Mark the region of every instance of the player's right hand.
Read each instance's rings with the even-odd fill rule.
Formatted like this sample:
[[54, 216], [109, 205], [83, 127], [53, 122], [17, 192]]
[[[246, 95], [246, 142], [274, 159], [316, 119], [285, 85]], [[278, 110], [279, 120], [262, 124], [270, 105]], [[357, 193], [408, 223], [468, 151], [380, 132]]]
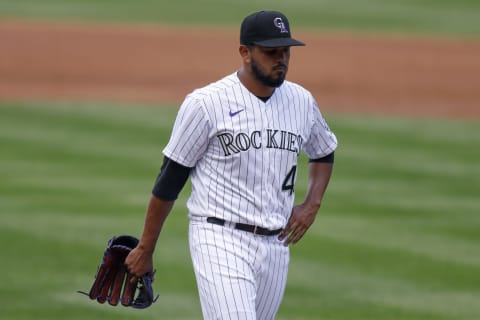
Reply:
[[153, 257], [152, 253], [146, 251], [139, 246], [135, 247], [128, 255], [125, 261], [128, 273], [133, 277], [129, 280], [133, 283], [136, 283], [140, 277], [144, 275], [149, 272], [153, 272]]

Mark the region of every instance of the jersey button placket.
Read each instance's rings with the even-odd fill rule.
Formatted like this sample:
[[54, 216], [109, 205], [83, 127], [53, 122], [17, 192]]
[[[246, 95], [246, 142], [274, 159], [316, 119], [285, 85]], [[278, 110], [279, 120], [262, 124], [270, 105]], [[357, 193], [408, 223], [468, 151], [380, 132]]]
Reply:
[[270, 129], [272, 126], [269, 119], [272, 119], [273, 115], [273, 112], [271, 108], [270, 99], [266, 103], [260, 102], [260, 110], [262, 118], [262, 129], [263, 137], [262, 146], [263, 144], [262, 153], [262, 160], [263, 166], [261, 183], [262, 185], [262, 195], [263, 193], [262, 201], [263, 203], [262, 208], [268, 207], [272, 200], [271, 190], [269, 186], [268, 187], [270, 173], [272, 164], [271, 161], [267, 146], [268, 142], [267, 129]]

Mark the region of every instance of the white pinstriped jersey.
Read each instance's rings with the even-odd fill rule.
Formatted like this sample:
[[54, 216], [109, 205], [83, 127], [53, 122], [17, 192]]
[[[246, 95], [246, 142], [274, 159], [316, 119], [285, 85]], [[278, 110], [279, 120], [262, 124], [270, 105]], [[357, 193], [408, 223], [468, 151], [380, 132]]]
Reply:
[[271, 229], [284, 228], [291, 213], [294, 201], [293, 187], [296, 175], [297, 158], [301, 150], [305, 151], [309, 158], [320, 158], [330, 154], [336, 149], [337, 141], [324, 120], [312, 95], [304, 88], [287, 80], [276, 90], [268, 101], [264, 102], [252, 94], [240, 81], [236, 72], [201, 89], [197, 89], [186, 97], [178, 113], [170, 140], [163, 152], [168, 157], [185, 166], [194, 168], [191, 172], [192, 192], [187, 205], [191, 216], [213, 216], [232, 222], [247, 223]]

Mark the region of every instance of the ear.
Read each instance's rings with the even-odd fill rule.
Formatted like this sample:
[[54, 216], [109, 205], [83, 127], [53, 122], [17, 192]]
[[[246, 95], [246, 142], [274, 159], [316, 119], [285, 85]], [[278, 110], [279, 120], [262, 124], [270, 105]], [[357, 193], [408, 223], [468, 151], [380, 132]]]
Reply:
[[245, 64], [250, 64], [251, 60], [251, 52], [249, 48], [245, 45], [240, 45], [239, 50], [240, 55]]

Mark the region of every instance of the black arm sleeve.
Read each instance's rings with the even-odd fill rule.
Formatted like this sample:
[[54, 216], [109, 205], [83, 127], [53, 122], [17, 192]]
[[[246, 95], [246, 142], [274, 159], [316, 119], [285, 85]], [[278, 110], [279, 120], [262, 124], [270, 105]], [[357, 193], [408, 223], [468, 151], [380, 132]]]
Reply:
[[324, 157], [316, 159], [309, 159], [309, 162], [314, 162], [329, 163], [333, 163], [334, 161], [334, 152], [332, 152], [332, 153]]
[[152, 194], [158, 198], [167, 201], [172, 201], [177, 199], [178, 195], [184, 186], [190, 174], [191, 168], [182, 165], [172, 160], [165, 156], [163, 162], [160, 172], [153, 187]]

